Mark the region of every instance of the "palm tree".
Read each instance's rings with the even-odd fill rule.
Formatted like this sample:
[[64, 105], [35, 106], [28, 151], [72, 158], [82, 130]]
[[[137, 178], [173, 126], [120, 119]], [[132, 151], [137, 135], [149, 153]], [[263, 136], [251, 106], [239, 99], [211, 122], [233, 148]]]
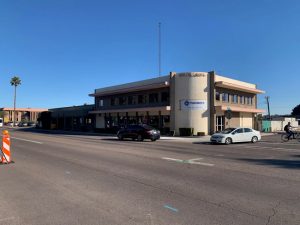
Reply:
[[13, 120], [13, 126], [15, 125], [16, 115], [15, 116], [16, 104], [16, 89], [18, 85], [21, 85], [21, 81], [19, 77], [15, 76], [12, 78], [11, 79], [10, 84], [15, 87], [14, 92], [14, 105]]

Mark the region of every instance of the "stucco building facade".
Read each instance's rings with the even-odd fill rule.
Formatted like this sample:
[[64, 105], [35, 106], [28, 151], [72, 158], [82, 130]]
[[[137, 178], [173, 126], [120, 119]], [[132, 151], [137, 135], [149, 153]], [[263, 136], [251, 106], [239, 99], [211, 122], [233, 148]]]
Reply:
[[[192, 128], [194, 135], [201, 134], [205, 135], [210, 134], [228, 127], [236, 127], [241, 126], [254, 128], [255, 124], [255, 120], [257, 113], [261, 113], [265, 111], [257, 108], [257, 95], [265, 92], [256, 88], [256, 85], [222, 76], [216, 74], [213, 72], [193, 72], [179, 73], [171, 72], [170, 75], [120, 85], [96, 89], [90, 96], [95, 97], [95, 109], [89, 113], [95, 114], [95, 127], [101, 129], [124, 126], [128, 124], [146, 123], [166, 132], [172, 131], [179, 135], [180, 128]], [[231, 115], [226, 117], [226, 113]]]
[[16, 108], [15, 111], [15, 115], [14, 112], [14, 108], [6, 107], [2, 108], [0, 108], [0, 112], [4, 113], [3, 114], [4, 123], [10, 122], [14, 121], [14, 116], [16, 117], [15, 121], [17, 122], [26, 121], [36, 122], [38, 117], [39, 117], [39, 113], [43, 112], [48, 111], [48, 109], [38, 108]]

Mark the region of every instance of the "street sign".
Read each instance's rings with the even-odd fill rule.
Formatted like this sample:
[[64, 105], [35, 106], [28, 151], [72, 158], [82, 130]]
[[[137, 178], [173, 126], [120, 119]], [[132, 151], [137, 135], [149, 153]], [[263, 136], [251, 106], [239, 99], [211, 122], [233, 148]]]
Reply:
[[225, 112], [225, 116], [229, 121], [232, 117], [232, 112], [230, 108], [229, 106]]

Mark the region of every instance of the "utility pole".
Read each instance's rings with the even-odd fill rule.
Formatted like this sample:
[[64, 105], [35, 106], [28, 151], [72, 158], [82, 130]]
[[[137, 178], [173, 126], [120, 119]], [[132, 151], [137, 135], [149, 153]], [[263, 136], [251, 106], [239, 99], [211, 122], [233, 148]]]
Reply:
[[269, 99], [270, 97], [269, 96], [265, 96], [265, 98], [267, 102], [268, 112], [268, 117], [270, 121], [271, 119], [270, 112]]
[[159, 22], [158, 27], [159, 31], [158, 29], [158, 58], [159, 74], [159, 78], [161, 75], [161, 22]]

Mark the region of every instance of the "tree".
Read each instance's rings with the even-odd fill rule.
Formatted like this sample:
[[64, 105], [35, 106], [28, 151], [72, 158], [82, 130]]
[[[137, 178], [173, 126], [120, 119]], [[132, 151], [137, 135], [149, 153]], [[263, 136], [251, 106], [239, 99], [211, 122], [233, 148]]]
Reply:
[[14, 85], [14, 109], [13, 116], [14, 114], [13, 119], [13, 127], [15, 124], [16, 116], [15, 112], [16, 108], [16, 92], [17, 86], [21, 85], [21, 81], [19, 77], [15, 76], [12, 78], [11, 79], [10, 83], [13, 87]]
[[292, 116], [300, 116], [300, 104], [296, 106], [292, 111]]

